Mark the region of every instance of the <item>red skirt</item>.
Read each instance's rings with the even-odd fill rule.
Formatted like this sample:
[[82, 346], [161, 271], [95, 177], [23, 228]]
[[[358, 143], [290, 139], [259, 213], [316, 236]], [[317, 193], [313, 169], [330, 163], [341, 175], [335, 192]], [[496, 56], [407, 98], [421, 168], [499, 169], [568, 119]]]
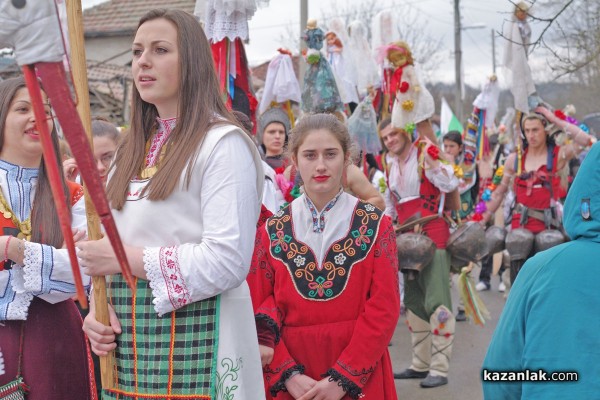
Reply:
[[24, 333], [22, 367], [21, 375], [30, 389], [26, 400], [50, 400], [54, 399], [69, 400], [93, 400], [97, 399], [93, 375], [93, 367], [85, 335], [82, 330], [82, 321], [79, 311], [72, 300], [51, 304], [36, 297], [30, 304], [27, 321], [3, 321], [4, 326], [0, 325], [0, 348], [4, 357], [5, 367], [5, 374], [0, 376], [0, 386], [5, 385], [16, 377], [18, 369], [19, 347], [22, 323], [24, 326]]
[[[304, 374], [318, 381], [323, 379], [322, 375], [335, 365], [338, 358], [350, 341], [356, 321], [346, 321], [318, 325], [294, 327], [284, 326], [282, 330], [282, 338], [285, 342], [289, 352], [296, 362], [305, 366]], [[365, 399], [390, 400], [396, 400], [397, 398], [390, 356], [387, 347], [366, 384], [362, 389]], [[293, 400], [292, 396], [286, 392], [279, 392], [275, 400]], [[343, 400], [351, 399], [349, 396], [344, 396]]]

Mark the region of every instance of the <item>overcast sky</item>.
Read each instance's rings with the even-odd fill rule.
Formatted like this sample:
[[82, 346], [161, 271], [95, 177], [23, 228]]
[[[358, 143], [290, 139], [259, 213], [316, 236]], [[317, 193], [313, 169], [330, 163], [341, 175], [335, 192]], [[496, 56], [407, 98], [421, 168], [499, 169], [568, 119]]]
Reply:
[[[510, 18], [513, 3], [508, 0], [460, 0], [462, 26], [485, 25], [483, 29], [470, 29], [462, 31], [464, 81], [469, 84], [478, 88], [492, 72], [492, 47], [491, 30], [502, 31], [503, 22]], [[271, 59], [276, 53], [276, 49], [284, 44], [280, 40], [292, 26], [300, 35], [299, 15], [300, 11], [300, 0], [270, 0], [269, 5], [258, 10], [249, 24], [250, 32], [250, 43], [246, 49], [251, 66]], [[433, 80], [450, 82], [454, 82], [454, 19], [453, 8], [454, 0], [395, 0], [406, 10], [417, 14], [422, 21], [421, 25], [432, 38], [442, 38], [443, 48], [443, 57], [447, 59], [440, 67], [439, 71], [433, 75]], [[308, 0], [309, 8], [308, 17], [319, 19], [324, 10], [329, 15], [337, 0]], [[531, 61], [538, 76], [544, 76], [544, 62], [539, 56], [536, 60], [535, 54]], [[502, 38], [496, 38], [496, 57], [497, 65], [501, 64], [503, 47]], [[82, 0], [84, 8], [106, 1], [104, 0]], [[532, 24], [534, 39], [542, 28], [538, 25]], [[391, 0], [380, 0], [384, 4], [391, 4]], [[339, 3], [351, 0], [338, 0]], [[497, 70], [501, 78], [501, 69]], [[394, 9], [401, 12], [402, 8]]]

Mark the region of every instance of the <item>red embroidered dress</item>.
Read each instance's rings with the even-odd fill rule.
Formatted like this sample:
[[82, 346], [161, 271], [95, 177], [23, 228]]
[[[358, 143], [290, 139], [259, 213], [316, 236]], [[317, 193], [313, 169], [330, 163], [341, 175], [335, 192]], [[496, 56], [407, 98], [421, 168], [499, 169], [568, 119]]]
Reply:
[[307, 197], [303, 195], [269, 219], [260, 230], [257, 237], [252, 266], [248, 279], [253, 297], [261, 344], [275, 346], [274, 359], [263, 369], [266, 388], [278, 399], [292, 399], [285, 389], [285, 380], [298, 371], [318, 381], [326, 375], [339, 382], [348, 394], [343, 399], [356, 398], [364, 394], [366, 398], [385, 400], [397, 399], [388, 349], [399, 315], [398, 265], [395, 234], [390, 219], [371, 204], [363, 202], [341, 191], [336, 198], [319, 214]]
[[[530, 209], [543, 212], [543, 210], [551, 207], [552, 200], [556, 200], [565, 196], [565, 191], [560, 182], [560, 178], [557, 173], [557, 167], [558, 157], [560, 150], [560, 146], [554, 146], [554, 148], [549, 150], [549, 162], [552, 166], [551, 171], [548, 171], [547, 165], [543, 165], [534, 172], [524, 172], [515, 178], [515, 189], [516, 203], [524, 205]], [[534, 233], [538, 233], [546, 229], [544, 222], [539, 219], [529, 216], [527, 222], [523, 227]], [[515, 211], [512, 217], [512, 227], [517, 228], [521, 226], [520, 222], [521, 214]], [[525, 171], [525, 162], [527, 155], [527, 149], [525, 149], [522, 159], [521, 171]]]

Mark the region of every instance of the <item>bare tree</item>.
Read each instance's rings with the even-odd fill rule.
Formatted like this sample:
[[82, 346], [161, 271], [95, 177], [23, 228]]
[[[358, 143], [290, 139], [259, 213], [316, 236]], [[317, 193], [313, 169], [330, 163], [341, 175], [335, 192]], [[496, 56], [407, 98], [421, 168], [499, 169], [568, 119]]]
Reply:
[[[600, 76], [600, 4], [593, 0], [577, 0], [571, 2], [570, 7], [558, 17], [555, 23], [556, 27], [547, 37], [541, 37], [541, 45], [553, 56], [548, 63], [551, 68], [558, 77], [569, 75], [577, 79], [592, 84], [596, 82]], [[550, 0], [548, 6], [553, 9], [560, 9], [561, 3], [556, 0]]]
[[[533, 0], [526, 3], [530, 4], [529, 18], [532, 24], [541, 25], [541, 32], [529, 43], [529, 50], [547, 56], [547, 64], [553, 72], [556, 79], [564, 77], [572, 79], [583, 80], [589, 83], [595, 82], [600, 76], [600, 3], [596, 0]], [[512, 16], [505, 19], [505, 24], [510, 23]], [[516, 7], [516, 2], [512, 0], [507, 0]], [[506, 40], [510, 40], [501, 34]]]

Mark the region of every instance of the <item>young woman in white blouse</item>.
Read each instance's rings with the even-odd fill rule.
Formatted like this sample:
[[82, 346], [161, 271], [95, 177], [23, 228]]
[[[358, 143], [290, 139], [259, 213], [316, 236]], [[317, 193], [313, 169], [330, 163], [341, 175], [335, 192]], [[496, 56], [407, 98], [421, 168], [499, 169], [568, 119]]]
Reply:
[[249, 292], [245, 279], [250, 265], [263, 180], [258, 151], [223, 104], [208, 42], [197, 20], [181, 10], [150, 10], [141, 18], [132, 47], [134, 84], [130, 130], [117, 152], [106, 190], [137, 283], [135, 293], [126, 286], [113, 252], [107, 240], [80, 243], [79, 255], [84, 270], [91, 275], [107, 275], [111, 320], [111, 327], [96, 322], [93, 303], [83, 326], [95, 351], [99, 356], [116, 348], [118, 385], [103, 392], [104, 398], [135, 399], [142, 395], [165, 399], [170, 395], [188, 398], [219, 398], [235, 394], [235, 398], [251, 400], [264, 398], [264, 391], [260, 376], [260, 362]]
[[[47, 121], [36, 121], [28, 91], [22, 78], [14, 78], [0, 82], [0, 236], [0, 249], [3, 253], [0, 265], [0, 360], [0, 387], [20, 380], [30, 388], [27, 399], [40, 400], [54, 398], [92, 399], [95, 394], [90, 381], [90, 361], [84, 336], [81, 330], [82, 321], [78, 310], [72, 299], [75, 289], [71, 267], [66, 249], [62, 249], [64, 240], [60, 227], [44, 161], [38, 125], [47, 122], [58, 159], [58, 138], [52, 121], [50, 105], [46, 104]], [[86, 231], [86, 222], [82, 187], [66, 180], [61, 176], [63, 189], [70, 200], [71, 222], [76, 241], [82, 239]], [[89, 277], [83, 276], [84, 284], [89, 285]], [[66, 370], [58, 366], [70, 366]]]

